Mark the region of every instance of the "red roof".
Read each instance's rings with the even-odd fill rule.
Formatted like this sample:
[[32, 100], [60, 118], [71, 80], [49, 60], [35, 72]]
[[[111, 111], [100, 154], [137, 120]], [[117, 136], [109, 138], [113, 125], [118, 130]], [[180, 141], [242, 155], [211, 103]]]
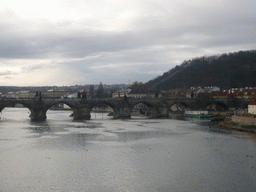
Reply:
[[256, 105], [256, 95], [254, 98], [253, 97], [249, 103], [249, 105]]
[[256, 94], [256, 90], [254, 89], [243, 89], [245, 90], [241, 91], [239, 95], [249, 95], [247, 96], [255, 95]]
[[227, 92], [217, 91], [213, 91], [212, 94], [214, 96], [226, 96], [227, 94]]

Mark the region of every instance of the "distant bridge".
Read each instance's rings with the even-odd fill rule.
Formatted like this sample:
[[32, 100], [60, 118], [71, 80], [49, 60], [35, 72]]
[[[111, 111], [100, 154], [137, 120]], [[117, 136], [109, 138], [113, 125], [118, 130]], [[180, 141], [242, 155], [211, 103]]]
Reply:
[[113, 118], [130, 118], [131, 116], [132, 108], [137, 104], [142, 103], [147, 105], [151, 111], [151, 118], [161, 118], [169, 116], [170, 109], [173, 105], [178, 104], [184, 105], [186, 109], [195, 110], [201, 110], [213, 104], [220, 105], [225, 111], [231, 107], [237, 107], [237, 105], [242, 105], [240, 106], [245, 107], [249, 104], [249, 100], [222, 99], [213, 99], [209, 98], [205, 99], [193, 98], [194, 99], [188, 98], [127, 98], [113, 98], [91, 99], [82, 98], [70, 99], [40, 98], [18, 99], [0, 99], [0, 112], [6, 107], [15, 105], [16, 104], [21, 104], [29, 109], [31, 113], [30, 116], [31, 120], [36, 121], [46, 120], [47, 116], [46, 115], [47, 111], [53, 106], [57, 104], [65, 104], [69, 106], [73, 111], [73, 116], [74, 120], [86, 120], [90, 119], [91, 115], [90, 116], [91, 111], [95, 106], [99, 106], [103, 104], [110, 106], [113, 110]]

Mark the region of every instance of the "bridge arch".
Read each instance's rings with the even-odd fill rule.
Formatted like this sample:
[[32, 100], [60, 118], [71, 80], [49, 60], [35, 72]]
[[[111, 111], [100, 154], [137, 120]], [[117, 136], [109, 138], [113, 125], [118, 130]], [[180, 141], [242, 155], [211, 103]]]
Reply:
[[46, 110], [47, 111], [52, 107], [58, 104], [65, 104], [71, 108], [71, 110], [74, 110], [75, 107], [74, 104], [71, 103], [65, 100], [61, 100], [59, 101], [53, 102], [47, 105]]
[[173, 110], [171, 108], [177, 105], [180, 106], [184, 106], [180, 108], [183, 110], [183, 108], [188, 109], [191, 107], [186, 103], [184, 102], [174, 102], [170, 104], [169, 103], [168, 107], [171, 112]]
[[103, 100], [95, 102], [91, 104], [90, 105], [90, 111], [95, 107], [99, 106], [103, 104], [103, 105], [107, 105], [113, 109], [114, 111], [116, 107], [113, 103], [112, 103], [106, 100]]
[[143, 115], [152, 116], [158, 113], [159, 112], [157, 106], [153, 103], [150, 102], [146, 100], [139, 100], [139, 101], [132, 103], [130, 106], [131, 113], [134, 115], [138, 115], [142, 114]]
[[130, 107], [131, 109], [136, 105], [141, 103], [146, 105], [150, 107], [155, 107], [154, 104], [148, 101], [144, 100], [142, 100], [132, 103]]
[[45, 118], [47, 118], [47, 113], [49, 110], [50, 109], [55, 106], [59, 104], [64, 104], [68, 106], [68, 108], [69, 106], [71, 110], [70, 113], [71, 111], [70, 117], [72, 116], [73, 118], [74, 114], [77, 114], [78, 113], [76, 107], [75, 103], [69, 100], [62, 99], [60, 100], [55, 100], [54, 102], [50, 101], [51, 102], [46, 102], [44, 106], [46, 107], [41, 111], [44, 113]]
[[3, 110], [5, 109], [3, 108], [15, 106], [17, 104], [22, 104], [24, 107], [29, 109], [31, 113], [31, 107], [27, 102], [20, 100], [12, 100], [14, 101], [9, 101], [5, 103], [5, 104], [0, 106], [0, 112]]
[[29, 109], [30, 107], [30, 105], [26, 102], [19, 100], [15, 100], [17, 101], [11, 101], [7, 104], [6, 108], [7, 107], [11, 105], [21, 104], [25, 107]]
[[220, 110], [220, 108], [223, 110], [228, 110], [229, 108], [225, 103], [218, 101], [214, 101], [209, 103], [205, 106], [205, 109], [211, 110], [214, 109]]
[[[90, 114], [93, 112], [94, 109], [95, 114], [95, 116], [97, 112], [101, 112], [106, 111], [104, 112], [109, 112], [109, 114], [113, 114], [111, 116], [118, 112], [116, 105], [115, 105], [112, 103], [108, 101], [104, 100], [99, 100], [101, 101], [95, 101], [97, 102], [90, 103], [90, 112], [89, 110]], [[99, 109], [95, 110], [97, 107], [106, 107], [104, 106], [109, 107], [113, 110], [111, 112], [111, 110], [109, 111], [105, 109]]]

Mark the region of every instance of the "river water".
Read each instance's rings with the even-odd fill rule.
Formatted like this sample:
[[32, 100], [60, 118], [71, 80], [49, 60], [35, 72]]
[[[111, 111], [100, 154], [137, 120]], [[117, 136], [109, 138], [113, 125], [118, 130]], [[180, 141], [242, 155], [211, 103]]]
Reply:
[[56, 191], [63, 192], [77, 191], [100, 192], [158, 192], [217, 191], [237, 191], [256, 192], [256, 135], [242, 132], [237, 132], [208, 127], [208, 121], [204, 120], [192, 119], [179, 120], [175, 119], [158, 119], [134, 118], [127, 120], [115, 120], [105, 114], [92, 114], [92, 119], [87, 121], [73, 121], [70, 116], [71, 111], [47, 111], [48, 119], [44, 122], [31, 122], [29, 118], [28, 109], [24, 108], [5, 108], [1, 113], [0, 128], [0, 192]]

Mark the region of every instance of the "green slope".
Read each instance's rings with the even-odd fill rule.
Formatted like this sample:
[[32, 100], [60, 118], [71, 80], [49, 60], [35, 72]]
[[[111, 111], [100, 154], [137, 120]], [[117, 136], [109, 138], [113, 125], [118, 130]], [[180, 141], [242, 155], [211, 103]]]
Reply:
[[167, 90], [175, 88], [188, 88], [194, 86], [217, 86], [223, 88], [248, 87], [252, 87], [256, 86], [256, 50], [252, 50], [250, 51], [243, 51], [215, 56], [196, 58], [188, 61], [184, 61], [181, 65], [177, 66], [169, 71], [158, 77], [146, 83], [147, 86], [156, 89]]

